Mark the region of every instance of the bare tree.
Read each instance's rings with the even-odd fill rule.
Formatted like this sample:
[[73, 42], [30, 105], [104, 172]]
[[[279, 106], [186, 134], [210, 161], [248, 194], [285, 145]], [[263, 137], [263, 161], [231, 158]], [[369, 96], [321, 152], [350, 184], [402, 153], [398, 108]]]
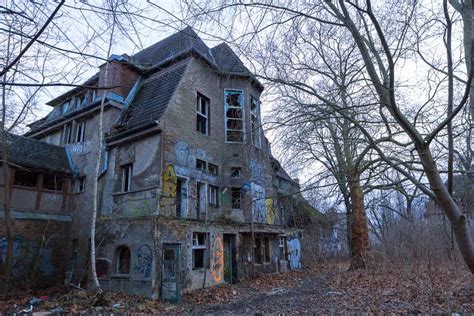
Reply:
[[[410, 27], [411, 23], [432, 20], [447, 22], [440, 26], [446, 29], [452, 9], [446, 6], [443, 14], [443, 3], [433, 3], [439, 10], [431, 13], [421, 2], [407, 1], [391, 1], [383, 2], [338, 0], [334, 1], [319, 1], [309, 4], [286, 2], [277, 3], [232, 1], [215, 5], [208, 3], [188, 3], [190, 12], [199, 26], [211, 22], [219, 26], [222, 36], [233, 42], [235, 47], [253, 63], [263, 79], [270, 83], [294, 88], [300, 93], [311, 96], [327, 104], [359, 130], [370, 149], [376, 153], [378, 158], [414, 184], [426, 195], [437, 203], [449, 219], [459, 248], [469, 269], [474, 273], [474, 246], [464, 215], [445, 185], [442, 173], [444, 166], [436, 161], [443, 155], [437, 143], [445, 143], [447, 127], [462, 111], [469, 97], [472, 75], [467, 76], [453, 67], [446, 66], [451, 58], [444, 59], [443, 69], [448, 75], [450, 84], [446, 84], [446, 77], [436, 77], [431, 70], [408, 74], [406, 64], [416, 62], [416, 57], [411, 53], [421, 39], [425, 46], [429, 39], [443, 41], [437, 33], [425, 33], [423, 38]], [[320, 92], [321, 86], [316, 86], [314, 78], [320, 75], [318, 70], [281, 57], [279, 47], [290, 39], [293, 51], [304, 44], [307, 33], [324, 25], [329, 25], [338, 30], [345, 30], [349, 32], [347, 40], [356, 45], [358, 60], [361, 64], [362, 79], [359, 84], [370, 90], [372, 99], [370, 121], [384, 125], [384, 129], [374, 134], [364, 124], [368, 121], [347, 114], [341, 105], [333, 102]], [[310, 44], [316, 47], [325, 44], [320, 40], [311, 37]], [[446, 45], [448, 55], [454, 58], [455, 53]], [[422, 178], [413, 175], [413, 170], [424, 174]], [[283, 71], [286, 65], [292, 67], [293, 72]], [[340, 73], [340, 69], [329, 67], [333, 71]], [[421, 89], [412, 82], [416, 79]], [[465, 77], [461, 81], [451, 79]], [[461, 91], [461, 95], [455, 95], [455, 91]], [[427, 95], [424, 101], [419, 97]]]

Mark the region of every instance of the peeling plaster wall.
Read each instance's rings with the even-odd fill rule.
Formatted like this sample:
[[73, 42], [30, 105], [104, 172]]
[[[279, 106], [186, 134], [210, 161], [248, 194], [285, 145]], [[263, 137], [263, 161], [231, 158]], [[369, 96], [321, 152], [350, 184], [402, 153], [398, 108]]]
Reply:
[[[277, 223], [278, 214], [269, 217], [269, 222], [267, 222], [266, 197], [276, 201], [276, 192], [272, 184], [272, 174], [269, 143], [262, 138], [262, 148], [258, 149], [250, 144], [250, 114], [249, 105], [251, 96], [258, 98], [260, 93], [248, 80], [234, 77], [225, 77], [212, 73], [201, 61], [193, 59], [187, 69], [185, 76], [160, 124], [163, 131], [164, 147], [164, 166], [173, 166], [176, 177], [181, 178], [187, 181], [186, 193], [189, 199], [187, 213], [190, 218], [198, 218], [197, 209], [197, 201], [198, 197], [196, 183], [203, 182], [219, 187], [219, 207], [215, 208], [208, 205], [208, 220], [230, 220], [238, 222], [251, 222], [252, 216], [260, 222], [264, 223]], [[236, 89], [244, 91], [245, 105], [244, 115], [246, 130], [246, 144], [225, 143], [225, 124], [224, 89]], [[210, 134], [205, 136], [196, 130], [196, 100], [198, 92], [210, 99]], [[231, 206], [230, 187], [238, 187], [242, 188], [241, 210], [233, 210]], [[216, 177], [207, 172], [196, 168], [196, 158], [218, 166], [220, 174]], [[241, 179], [231, 179], [230, 174], [231, 167], [242, 167], [242, 175]], [[255, 188], [259, 187], [258, 191], [252, 191], [251, 187]], [[255, 211], [260, 211], [260, 217]], [[252, 206], [255, 202], [257, 207]]]

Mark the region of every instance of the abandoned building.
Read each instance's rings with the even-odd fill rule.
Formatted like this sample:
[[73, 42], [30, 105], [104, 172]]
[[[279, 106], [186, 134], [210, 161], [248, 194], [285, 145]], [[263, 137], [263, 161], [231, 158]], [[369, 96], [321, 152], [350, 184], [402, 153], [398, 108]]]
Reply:
[[[103, 289], [124, 292], [176, 301], [183, 292], [200, 287], [233, 282], [258, 274], [300, 268], [301, 232], [291, 226], [292, 213], [302, 197], [299, 191], [299, 184], [288, 175], [271, 153], [270, 145], [263, 133], [260, 114], [262, 85], [225, 42], [210, 49], [189, 27], [133, 55], [114, 55], [81, 87], [75, 88], [46, 103], [53, 108], [46, 117], [30, 125], [30, 131], [21, 139], [20, 149], [37, 151], [38, 155], [16, 163], [29, 169], [12, 172], [12, 207], [15, 216], [25, 222], [14, 231], [20, 236], [30, 226], [40, 231], [45, 229], [37, 221], [59, 226], [54, 240], [62, 243], [67, 254], [53, 254], [64, 258], [62, 267], [53, 267], [56, 274], [64, 273], [66, 281], [83, 285], [88, 279], [90, 229], [94, 196], [93, 184], [96, 166], [99, 162], [98, 209], [96, 240], [98, 278]], [[104, 143], [99, 152], [99, 116], [102, 101], [104, 106], [103, 119]], [[23, 148], [23, 142], [33, 145], [39, 149]], [[52, 242], [43, 249], [54, 248]], [[111, 87], [107, 89], [96, 89], [92, 87]]]

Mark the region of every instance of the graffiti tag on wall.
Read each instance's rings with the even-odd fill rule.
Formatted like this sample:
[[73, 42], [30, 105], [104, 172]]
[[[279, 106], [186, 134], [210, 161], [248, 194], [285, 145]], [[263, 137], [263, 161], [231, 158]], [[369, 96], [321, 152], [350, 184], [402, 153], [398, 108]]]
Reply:
[[265, 223], [266, 223], [267, 219], [266, 218], [266, 212], [265, 189], [261, 186], [255, 183], [251, 183], [251, 193], [253, 202], [252, 205], [252, 210], [253, 218], [254, 222]]
[[300, 256], [301, 258], [301, 246], [300, 242], [298, 238], [292, 238], [287, 241], [288, 258], [290, 265], [290, 269], [294, 270], [295, 269], [300, 269], [301, 267]]
[[265, 175], [263, 166], [262, 166], [261, 162], [255, 159], [251, 159], [250, 162], [249, 166], [251, 171], [251, 181], [260, 185], [263, 185], [265, 181], [264, 180]]
[[224, 267], [224, 249], [223, 245], [222, 238], [220, 235], [216, 235], [213, 242], [212, 249], [211, 272], [213, 278], [216, 283], [221, 283], [223, 278], [223, 273], [224, 273], [223, 269]]
[[138, 249], [136, 255], [136, 263], [134, 268], [135, 272], [139, 277], [146, 278], [150, 277], [151, 273], [153, 257], [152, 251], [149, 245], [141, 245]]
[[269, 198], [266, 198], [265, 202], [266, 206], [266, 212], [267, 210], [266, 217], [267, 224], [273, 224], [275, 223], [276, 215], [276, 207], [275, 207], [273, 199]]
[[169, 164], [166, 168], [163, 174], [162, 179], [163, 186], [162, 190], [162, 194], [160, 202], [160, 206], [162, 210], [163, 215], [174, 215], [174, 210], [173, 206], [175, 205], [175, 201], [177, 186], [177, 178], [174, 169], [173, 165]]

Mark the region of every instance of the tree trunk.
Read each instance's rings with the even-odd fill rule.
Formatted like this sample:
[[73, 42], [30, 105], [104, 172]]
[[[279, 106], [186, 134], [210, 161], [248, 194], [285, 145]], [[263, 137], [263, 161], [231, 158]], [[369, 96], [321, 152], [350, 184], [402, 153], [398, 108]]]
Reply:
[[459, 207], [449, 193], [441, 178], [435, 162], [432, 156], [428, 146], [418, 146], [417, 151], [420, 157], [430, 185], [431, 189], [435, 194], [437, 199], [437, 203], [444, 212], [450, 221], [457, 244], [467, 266], [472, 273], [474, 273], [474, 246], [471, 234], [465, 216], [461, 211]]
[[[4, 192], [3, 191], [4, 197], [3, 207], [4, 213], [5, 237], [7, 241], [7, 248], [5, 269], [4, 278], [6, 292], [11, 283], [11, 279], [13, 266], [13, 249], [14, 243], [12, 227], [12, 218], [10, 204], [10, 182], [8, 160], [8, 139], [5, 126], [6, 114], [6, 89], [5, 85], [2, 85], [2, 119], [1, 123], [2, 143], [2, 166], [3, 170]], [[6, 79], [6, 75], [3, 76], [4, 82]]]
[[352, 171], [349, 177], [349, 188], [351, 200], [351, 247], [351, 261], [350, 270], [365, 268], [365, 255], [369, 249], [368, 230], [367, 218], [365, 209], [364, 198], [364, 194], [360, 184], [360, 176]]

